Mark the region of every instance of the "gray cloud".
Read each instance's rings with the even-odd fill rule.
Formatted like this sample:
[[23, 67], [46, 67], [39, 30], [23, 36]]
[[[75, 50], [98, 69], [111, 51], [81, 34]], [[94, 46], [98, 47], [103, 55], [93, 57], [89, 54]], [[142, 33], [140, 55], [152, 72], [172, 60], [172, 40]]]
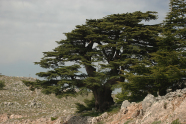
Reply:
[[50, 51], [58, 45], [53, 41], [58, 41], [66, 38], [62, 33], [69, 32], [77, 26], [85, 23], [86, 19], [94, 19], [101, 18], [108, 15], [118, 13], [122, 13], [138, 11], [146, 12], [147, 11], [157, 11], [160, 19], [149, 23], [160, 23], [164, 18], [168, 10], [168, 6], [169, 0], [106, 0], [45, 0], [0, 0], [0, 57], [1, 58], [0, 65], [0, 70], [1, 67], [9, 64], [18, 63], [22, 61], [29, 63], [39, 61], [42, 56], [42, 52], [46, 51]]

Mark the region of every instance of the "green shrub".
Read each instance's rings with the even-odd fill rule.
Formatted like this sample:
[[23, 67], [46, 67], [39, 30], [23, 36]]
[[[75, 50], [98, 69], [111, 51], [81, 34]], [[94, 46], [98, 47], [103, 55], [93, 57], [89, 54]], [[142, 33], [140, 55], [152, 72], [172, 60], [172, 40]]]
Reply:
[[129, 95], [129, 92], [125, 90], [126, 91], [122, 90], [123, 91], [115, 95], [116, 99], [116, 103], [121, 104], [124, 100], [128, 100], [129, 98], [128, 93]]
[[177, 119], [175, 120], [170, 124], [181, 124], [179, 121], [179, 119]]
[[86, 103], [87, 110], [93, 110], [91, 109], [95, 107], [95, 98], [93, 96], [90, 100], [86, 99], [84, 101], [85, 105]]
[[115, 113], [119, 112], [121, 107], [122, 106], [111, 106], [107, 111], [107, 112], [112, 114]]
[[80, 113], [86, 110], [87, 110], [86, 106], [80, 103], [75, 103], [77, 111], [76, 109], [77, 114], [78, 113]]
[[164, 109], [168, 108], [167, 107], [167, 103], [165, 101], [164, 105]]
[[77, 110], [77, 111], [75, 112], [80, 113], [86, 110], [86, 111], [89, 110], [93, 110], [91, 109], [95, 107], [95, 100], [93, 96], [92, 99], [89, 100], [87, 99], [84, 100], [85, 105], [84, 105], [80, 103], [75, 103]]
[[57, 119], [59, 117], [51, 117], [51, 121], [53, 121]]
[[5, 86], [5, 82], [4, 81], [0, 81], [0, 90], [2, 90]]

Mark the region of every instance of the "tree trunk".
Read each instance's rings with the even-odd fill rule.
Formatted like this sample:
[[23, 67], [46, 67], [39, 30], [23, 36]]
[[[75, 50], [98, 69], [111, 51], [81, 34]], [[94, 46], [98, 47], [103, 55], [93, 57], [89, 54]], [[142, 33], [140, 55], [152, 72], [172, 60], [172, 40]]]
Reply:
[[111, 97], [112, 92], [111, 88], [103, 86], [103, 87], [93, 89], [93, 94], [95, 98], [95, 109], [100, 112], [102, 112], [106, 110], [112, 105], [114, 104], [114, 102], [112, 96]]

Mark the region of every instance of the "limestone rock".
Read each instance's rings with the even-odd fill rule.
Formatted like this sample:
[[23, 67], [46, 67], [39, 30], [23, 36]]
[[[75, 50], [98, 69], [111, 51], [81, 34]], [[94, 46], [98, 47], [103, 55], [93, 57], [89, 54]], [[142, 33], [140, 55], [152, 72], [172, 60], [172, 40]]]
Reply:
[[121, 106], [121, 109], [123, 109], [127, 108], [127, 105], [128, 107], [131, 103], [127, 100], [123, 101], [123, 102]]
[[[180, 106], [178, 102], [179, 107], [176, 108], [173, 114], [173, 115], [177, 115], [177, 118], [179, 118], [180, 122], [185, 123], [186, 123], [186, 98], [181, 102]], [[175, 117], [174, 119], [176, 119]]]
[[132, 117], [135, 118], [139, 115], [140, 115], [140, 110], [136, 110], [133, 114]]
[[149, 107], [156, 101], [155, 97], [151, 94], [148, 94], [142, 102], [142, 106], [144, 113], [146, 111], [148, 107]]
[[96, 117], [93, 117], [92, 120], [92, 124], [96, 124], [98, 121]]

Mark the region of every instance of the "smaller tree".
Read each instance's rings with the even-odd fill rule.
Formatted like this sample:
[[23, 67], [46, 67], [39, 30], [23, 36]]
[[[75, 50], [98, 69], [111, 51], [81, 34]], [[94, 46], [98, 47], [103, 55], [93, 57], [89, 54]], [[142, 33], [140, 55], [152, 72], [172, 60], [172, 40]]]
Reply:
[[2, 90], [5, 86], [5, 82], [4, 81], [0, 81], [0, 90]]
[[156, 61], [157, 65], [153, 67], [152, 68], [151, 73], [152, 71], [152, 75], [151, 75], [155, 82], [154, 83], [157, 87], [157, 89], [160, 95], [165, 95], [168, 88], [171, 88], [173, 91], [180, 88], [184, 88], [184, 80], [186, 77], [186, 61], [185, 57], [186, 49], [185, 51], [186, 41], [186, 33], [185, 24], [186, 20], [185, 16], [186, 12], [186, 4], [185, 0], [171, 0], [169, 6], [170, 4], [170, 11], [166, 17], [164, 24], [162, 27], [162, 34], [161, 32], [162, 37], [159, 37], [159, 41], [158, 46], [159, 44], [159, 50], [155, 53], [152, 54], [154, 60]]
[[130, 66], [130, 67], [132, 71], [128, 72], [125, 72], [126, 75], [124, 75], [128, 81], [128, 82], [123, 83], [125, 84], [125, 89], [126, 89], [130, 90], [132, 94], [135, 93], [141, 94], [146, 93], [150, 93], [154, 95], [165, 95], [168, 88], [171, 88], [173, 91], [180, 88], [184, 88], [184, 81], [186, 78], [186, 48], [185, 50], [186, 44], [186, 31], [185, 24], [186, 20], [185, 16], [186, 12], [185, 10], [186, 6], [185, 7], [186, 4], [184, 0], [171, 0], [170, 3], [170, 11], [167, 16], [165, 21], [164, 21], [163, 25], [159, 25], [161, 29], [159, 33], [160, 35], [156, 38], [157, 40], [158, 50], [154, 52], [148, 54], [152, 57], [149, 59], [145, 59], [142, 61], [138, 61], [136, 65]]

